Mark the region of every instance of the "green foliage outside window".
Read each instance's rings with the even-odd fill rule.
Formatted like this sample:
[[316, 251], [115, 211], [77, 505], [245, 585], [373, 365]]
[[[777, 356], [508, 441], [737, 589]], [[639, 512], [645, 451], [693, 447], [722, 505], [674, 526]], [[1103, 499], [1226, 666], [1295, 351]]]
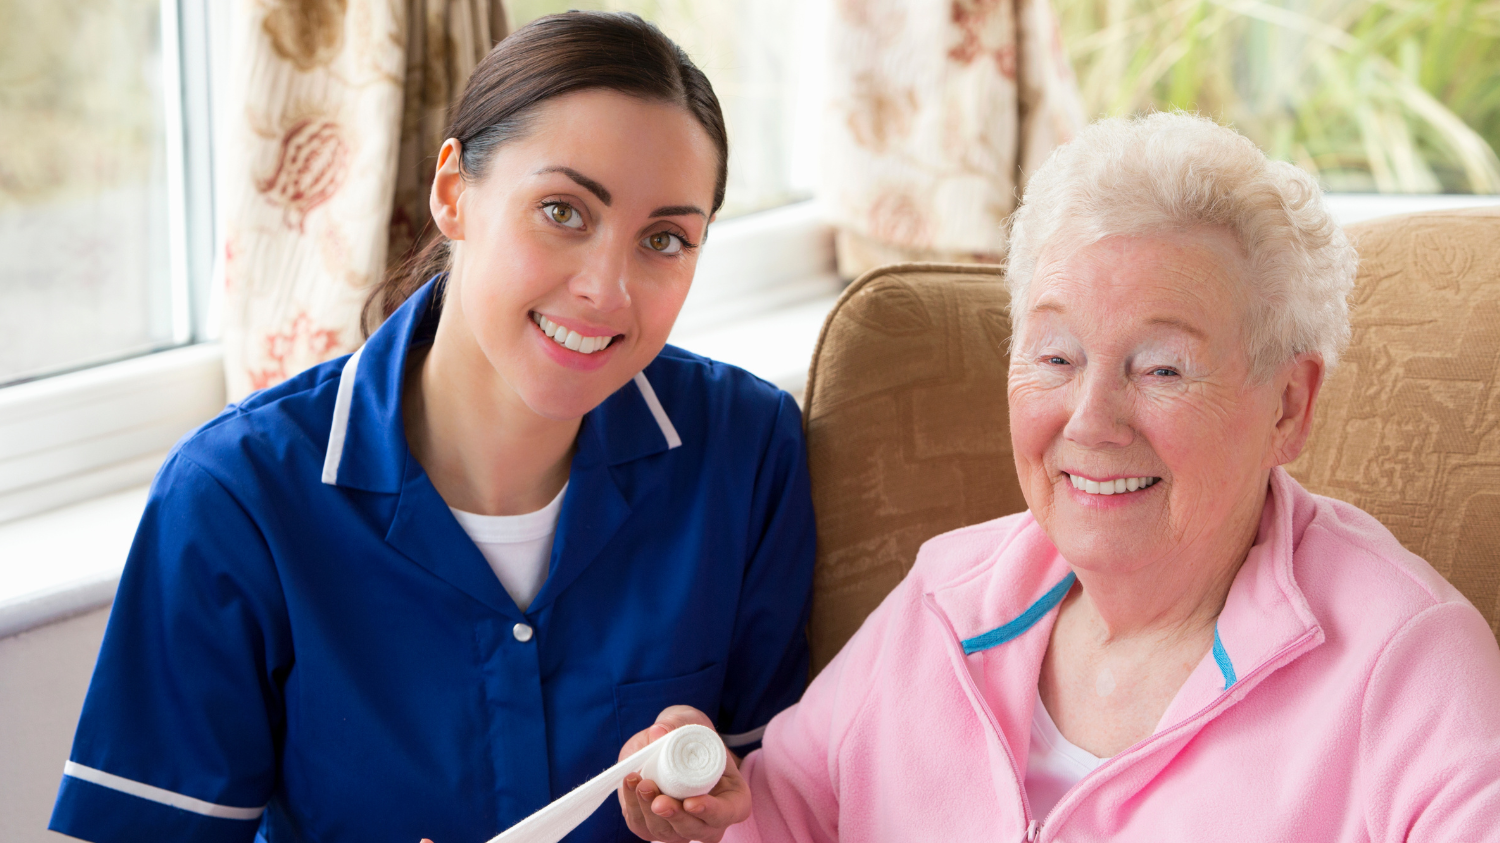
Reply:
[[1328, 190], [1401, 193], [1500, 193], [1500, 5], [1500, 0], [1053, 0], [1087, 107], [1096, 115], [1117, 115], [1170, 107], [1198, 111], [1234, 125], [1275, 157], [1292, 161], [1318, 175]]
[[0, 0], [0, 211], [29, 206], [38, 202], [90, 197], [103, 190], [138, 187], [158, 172], [161, 140], [158, 0]]

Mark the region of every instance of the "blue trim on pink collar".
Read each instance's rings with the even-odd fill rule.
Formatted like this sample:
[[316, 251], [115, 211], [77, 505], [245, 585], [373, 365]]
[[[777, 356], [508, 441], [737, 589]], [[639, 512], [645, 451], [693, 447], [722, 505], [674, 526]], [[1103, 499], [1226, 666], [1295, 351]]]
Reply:
[[1224, 689], [1228, 690], [1238, 680], [1232, 663], [1219, 635], [1217, 627], [1215, 625], [1214, 641], [1212, 651], [1213, 656], [1220, 669], [1225, 681]]
[[1070, 571], [1065, 577], [1029, 607], [1018, 617], [992, 630], [962, 641], [962, 646], [966, 655], [986, 650], [1007, 642], [1023, 634], [1059, 604], [1076, 580], [1076, 574]]

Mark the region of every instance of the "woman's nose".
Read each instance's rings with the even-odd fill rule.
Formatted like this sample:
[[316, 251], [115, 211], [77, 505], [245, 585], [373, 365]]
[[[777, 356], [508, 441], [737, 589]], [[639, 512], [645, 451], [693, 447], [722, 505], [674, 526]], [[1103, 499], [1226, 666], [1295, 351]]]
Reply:
[[629, 253], [618, 244], [605, 240], [590, 250], [583, 264], [569, 282], [569, 289], [572, 294], [587, 301], [598, 311], [609, 312], [626, 307], [630, 304], [630, 266]]
[[1128, 417], [1130, 401], [1126, 379], [1108, 372], [1096, 369], [1085, 373], [1077, 385], [1072, 409], [1064, 434], [1068, 440], [1084, 447], [1118, 447], [1130, 444], [1134, 435]]

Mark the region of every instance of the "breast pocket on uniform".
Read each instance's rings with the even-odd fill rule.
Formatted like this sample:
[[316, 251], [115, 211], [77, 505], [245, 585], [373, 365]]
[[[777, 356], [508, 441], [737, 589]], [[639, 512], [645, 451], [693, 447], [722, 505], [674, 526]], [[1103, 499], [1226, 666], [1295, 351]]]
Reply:
[[638, 732], [652, 725], [662, 710], [673, 705], [689, 705], [702, 711], [711, 719], [717, 720], [724, 676], [724, 665], [715, 664], [690, 674], [670, 678], [617, 684], [614, 691], [620, 745]]

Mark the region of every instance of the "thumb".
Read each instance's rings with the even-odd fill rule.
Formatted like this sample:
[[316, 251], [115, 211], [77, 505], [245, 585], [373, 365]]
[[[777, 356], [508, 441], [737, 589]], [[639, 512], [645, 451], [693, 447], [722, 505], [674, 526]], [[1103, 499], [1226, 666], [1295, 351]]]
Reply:
[[690, 706], [676, 705], [664, 709], [658, 716], [655, 723], [651, 728], [653, 740], [671, 731], [686, 725], [700, 725], [711, 729], [715, 729], [713, 721], [702, 712]]

